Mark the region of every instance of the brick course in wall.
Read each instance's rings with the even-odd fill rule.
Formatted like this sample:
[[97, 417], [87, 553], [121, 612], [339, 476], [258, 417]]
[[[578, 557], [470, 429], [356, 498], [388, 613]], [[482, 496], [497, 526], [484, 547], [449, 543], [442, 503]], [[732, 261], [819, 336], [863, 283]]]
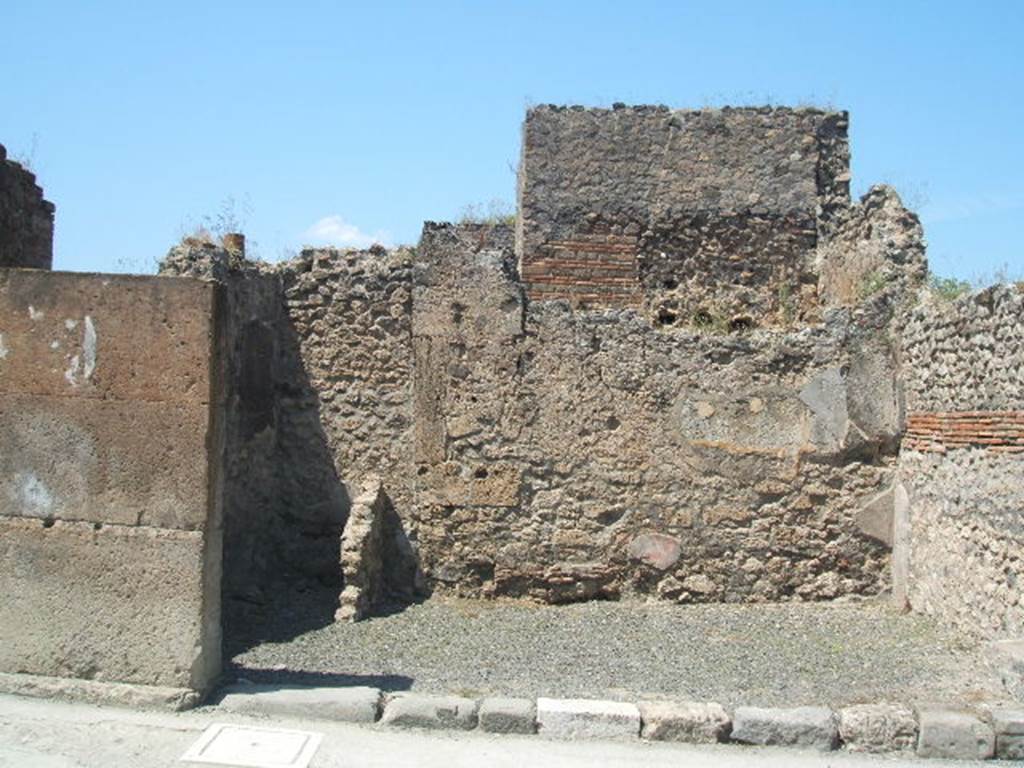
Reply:
[[1024, 411], [976, 411], [964, 412], [917, 413], [908, 415], [906, 434], [903, 439], [903, 447], [909, 450], [943, 452], [954, 448], [981, 447], [996, 452], [1024, 452]]
[[536, 254], [524, 259], [521, 265], [521, 276], [529, 298], [533, 300], [565, 299], [578, 306], [639, 306], [641, 299], [637, 260], [637, 237], [606, 235], [581, 235], [572, 240], [550, 241], [541, 246]]
[[901, 376], [909, 415], [899, 458], [898, 480], [905, 493], [906, 511], [898, 517], [893, 571], [906, 575], [896, 580], [895, 592], [914, 608], [974, 636], [993, 639], [1020, 638], [1024, 633], [1024, 597], [1020, 555], [1024, 547], [1024, 489], [1019, 481], [1024, 471], [1024, 343], [1024, 294], [1016, 286], [993, 287], [950, 301], [924, 294], [910, 314], [900, 338]]

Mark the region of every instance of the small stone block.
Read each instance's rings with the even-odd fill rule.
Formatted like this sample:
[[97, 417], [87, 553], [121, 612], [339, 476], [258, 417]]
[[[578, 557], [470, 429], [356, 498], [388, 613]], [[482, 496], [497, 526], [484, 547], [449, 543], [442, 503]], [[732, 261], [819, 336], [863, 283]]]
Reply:
[[529, 699], [507, 698], [487, 698], [481, 704], [479, 710], [479, 724], [482, 731], [496, 733], [536, 734], [536, 707], [534, 701]]
[[1024, 735], [1024, 708], [1015, 706], [992, 706], [991, 711], [993, 729], [996, 735], [1011, 735], [1015, 736]]
[[995, 755], [998, 759], [1015, 760], [1024, 760], [1024, 735], [997, 735]]
[[381, 693], [378, 689], [369, 687], [293, 687], [285, 688], [261, 685], [239, 685], [228, 688], [219, 704], [220, 708], [230, 712], [278, 717], [292, 717], [366, 723], [374, 723], [379, 713]]
[[842, 742], [849, 751], [878, 753], [884, 752], [912, 750], [916, 747], [918, 729], [915, 714], [909, 707], [887, 704], [868, 704], [848, 707], [839, 711], [839, 732]]
[[694, 743], [714, 743], [727, 741], [731, 728], [731, 720], [722, 706], [716, 703], [676, 702], [655, 701], [638, 703], [642, 720], [642, 737], [649, 740]]
[[602, 700], [538, 698], [537, 703], [537, 721], [539, 733], [548, 737], [566, 739], [626, 739], [639, 737], [641, 721], [640, 712], [635, 704]]
[[731, 740], [738, 742], [757, 745], [770, 745], [812, 748], [824, 751], [835, 749], [838, 743], [838, 725], [836, 716], [830, 709], [819, 707], [803, 707], [783, 709], [740, 707], [734, 713]]
[[397, 694], [386, 703], [380, 723], [384, 725], [430, 729], [443, 729], [472, 730], [477, 726], [478, 708], [476, 701], [467, 698], [454, 696], [435, 696], [415, 694]]
[[993, 729], [974, 714], [960, 710], [932, 708], [919, 709], [919, 734], [917, 753], [919, 757], [974, 760], [991, 758], [995, 751], [995, 735]]

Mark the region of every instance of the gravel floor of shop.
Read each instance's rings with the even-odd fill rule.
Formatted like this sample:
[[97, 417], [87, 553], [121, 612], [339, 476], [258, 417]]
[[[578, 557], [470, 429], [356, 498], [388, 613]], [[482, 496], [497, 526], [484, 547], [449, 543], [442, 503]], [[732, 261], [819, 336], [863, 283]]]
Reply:
[[299, 633], [289, 632], [298, 603], [277, 612], [245, 637], [229, 637], [228, 679], [318, 685], [372, 685], [388, 691], [410, 690], [471, 696], [586, 697], [627, 700], [666, 698], [753, 706], [842, 705], [887, 701], [903, 703], [948, 702], [976, 703], [1007, 698], [998, 679], [986, 664], [980, 646], [941, 629], [924, 616], [897, 613], [882, 601], [740, 605], [672, 605], [623, 602], [597, 602], [560, 606], [543, 606], [520, 602], [434, 598], [391, 615], [352, 624], [331, 624]]

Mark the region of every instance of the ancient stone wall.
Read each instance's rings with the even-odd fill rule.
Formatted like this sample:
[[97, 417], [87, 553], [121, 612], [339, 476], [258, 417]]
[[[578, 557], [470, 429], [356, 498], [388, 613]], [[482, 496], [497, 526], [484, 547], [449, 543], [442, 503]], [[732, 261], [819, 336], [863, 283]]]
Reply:
[[1024, 637], [1024, 606], [1020, 605], [1024, 542], [1024, 488], [1020, 481], [1024, 468], [1024, 296], [1016, 286], [997, 286], [954, 301], [926, 300], [912, 313], [902, 339], [902, 367], [909, 424], [900, 455], [899, 470], [906, 506], [894, 558], [898, 565], [896, 591], [901, 600], [971, 634], [994, 638]]
[[816, 270], [819, 274], [818, 296], [824, 306], [854, 306], [883, 292], [903, 293], [922, 285], [927, 272], [923, 229], [917, 216], [903, 206], [895, 190], [887, 186], [875, 186], [856, 205], [837, 210], [832, 233], [820, 242], [816, 256]]
[[43, 198], [43, 191], [36, 183], [35, 176], [7, 157], [5, 148], [0, 144], [0, 267], [21, 267], [43, 269], [50, 269], [52, 264], [54, 215], [54, 205]]
[[[463, 594], [529, 596], [551, 601], [653, 594], [679, 601], [817, 599], [884, 589], [898, 498], [891, 473], [904, 420], [891, 333], [904, 301], [924, 272], [920, 225], [888, 189], [873, 190], [859, 205], [849, 206], [845, 113], [777, 109], [680, 112], [659, 108], [592, 110], [546, 108], [531, 111], [526, 121], [518, 232], [503, 226], [426, 224], [418, 249], [312, 250], [279, 265], [254, 264], [227, 248], [193, 243], [172, 250], [164, 269], [224, 283], [229, 329], [226, 594], [230, 603], [262, 609], [285, 582], [334, 596], [317, 609], [321, 621], [331, 620], [343, 580], [339, 544], [353, 496], [370, 476], [378, 476], [390, 511], [388, 543], [406, 568], [419, 558], [419, 586]], [[877, 271], [887, 278], [869, 300], [849, 288]]]
[[890, 482], [890, 460], [885, 453], [900, 430], [892, 357], [876, 333], [856, 326], [848, 312], [834, 312], [827, 323], [798, 331], [710, 332], [658, 327], [633, 310], [575, 312], [564, 302], [531, 302], [515, 274], [516, 259], [501, 231], [427, 224], [417, 255], [412, 333], [416, 352], [414, 433], [416, 488], [413, 525], [424, 570], [434, 586], [467, 594], [528, 595], [552, 601], [651, 593], [679, 601], [814, 599], [880, 591], [887, 583], [889, 528], [876, 509]]
[[0, 593], [0, 671], [132, 683], [205, 691], [220, 671], [221, 449], [218, 292], [214, 286], [188, 279], [71, 274], [0, 268]]
[[224, 594], [232, 625], [249, 625], [271, 616], [284, 604], [306, 603], [304, 619], [315, 624], [333, 620], [336, 596], [342, 587], [339, 544], [353, 496], [370, 474], [381, 477], [384, 491], [397, 508], [407, 512], [412, 503], [410, 424], [411, 392], [411, 258], [409, 252], [308, 250], [293, 260], [275, 265], [254, 263], [218, 245], [192, 241], [171, 250], [161, 268], [166, 274], [187, 274], [223, 283], [227, 297], [228, 371]]
[[770, 324], [814, 317], [817, 276], [812, 267], [817, 240], [832, 233], [835, 217], [849, 205], [849, 158], [846, 114], [807, 109], [760, 108], [687, 111], [656, 107], [616, 107], [611, 110], [542, 106], [530, 110], [525, 121], [519, 184], [518, 254], [528, 294], [533, 301], [565, 297], [582, 306], [641, 306], [664, 325]]

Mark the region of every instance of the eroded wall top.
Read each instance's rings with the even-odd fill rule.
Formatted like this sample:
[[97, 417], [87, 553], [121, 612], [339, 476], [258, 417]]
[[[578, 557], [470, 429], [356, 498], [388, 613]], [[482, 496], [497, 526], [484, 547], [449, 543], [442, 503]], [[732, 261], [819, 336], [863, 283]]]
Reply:
[[43, 198], [43, 191], [36, 183], [35, 176], [13, 160], [8, 160], [5, 148], [0, 144], [0, 267], [24, 267], [50, 270], [52, 263], [54, 213], [54, 205]]
[[568, 298], [580, 304], [649, 305], [655, 315], [666, 297], [671, 298], [668, 314], [714, 314], [714, 308], [699, 304], [719, 302], [724, 315], [771, 313], [815, 281], [811, 255], [820, 236], [828, 234], [835, 215], [849, 205], [849, 157], [846, 113], [805, 109], [759, 108], [686, 111], [651, 106], [592, 109], [545, 106], [530, 110], [525, 121], [519, 184], [518, 257], [532, 299]]

